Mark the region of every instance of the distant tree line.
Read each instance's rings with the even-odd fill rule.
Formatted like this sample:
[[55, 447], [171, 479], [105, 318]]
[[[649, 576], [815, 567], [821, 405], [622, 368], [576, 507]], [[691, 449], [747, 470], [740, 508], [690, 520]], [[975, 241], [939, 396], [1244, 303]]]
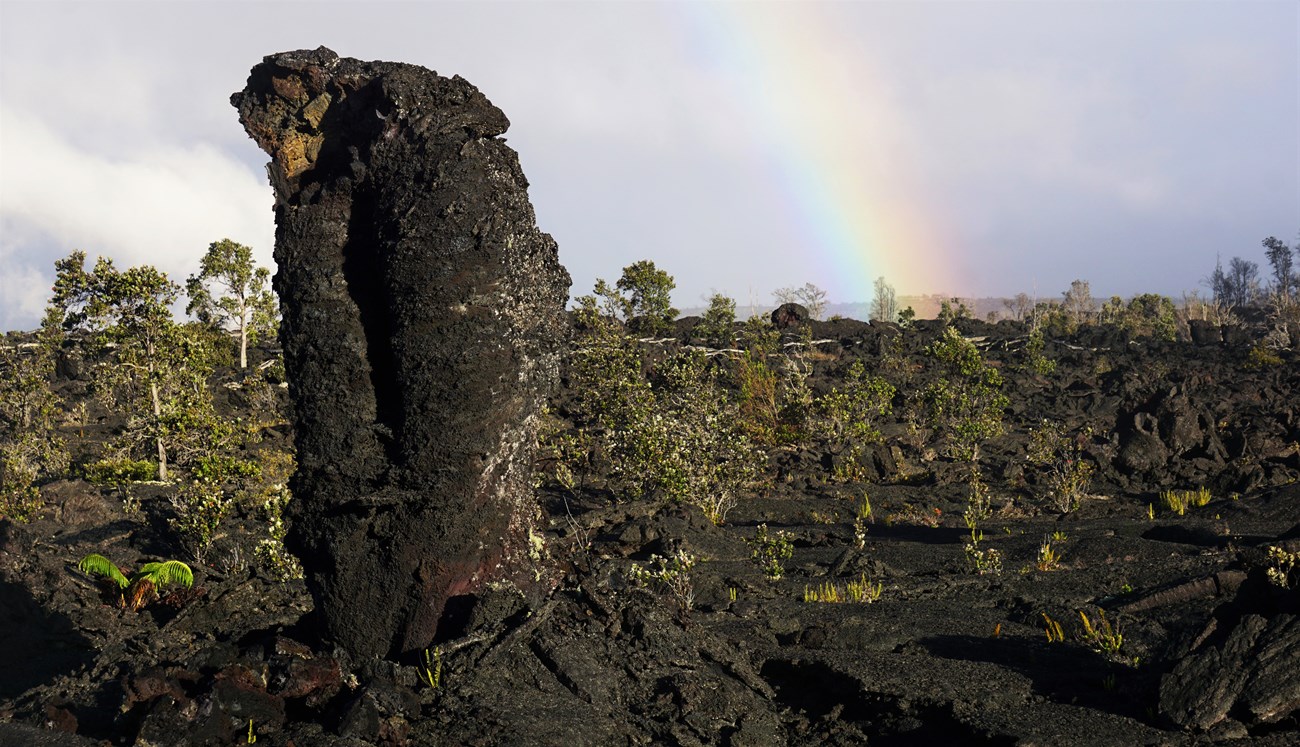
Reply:
[[1255, 305], [1266, 299], [1284, 306], [1295, 304], [1300, 287], [1300, 275], [1295, 268], [1300, 262], [1300, 238], [1293, 248], [1271, 235], [1261, 241], [1272, 276], [1266, 281], [1261, 281], [1258, 263], [1234, 256], [1225, 271], [1221, 261], [1217, 261], [1213, 272], [1206, 281], [1216, 301], [1230, 308], [1243, 308]]

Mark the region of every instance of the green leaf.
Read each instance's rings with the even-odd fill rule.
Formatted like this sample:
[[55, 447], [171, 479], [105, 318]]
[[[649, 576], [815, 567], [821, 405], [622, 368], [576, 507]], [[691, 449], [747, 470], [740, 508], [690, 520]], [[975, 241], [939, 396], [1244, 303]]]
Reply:
[[146, 579], [152, 582], [157, 589], [172, 584], [178, 584], [187, 588], [192, 587], [193, 583], [193, 574], [191, 568], [185, 563], [175, 560], [146, 563], [133, 575], [133, 580]]
[[78, 562], [78, 568], [87, 574], [112, 579], [120, 588], [125, 589], [130, 583], [123, 573], [110, 561], [102, 555], [92, 553], [85, 556]]

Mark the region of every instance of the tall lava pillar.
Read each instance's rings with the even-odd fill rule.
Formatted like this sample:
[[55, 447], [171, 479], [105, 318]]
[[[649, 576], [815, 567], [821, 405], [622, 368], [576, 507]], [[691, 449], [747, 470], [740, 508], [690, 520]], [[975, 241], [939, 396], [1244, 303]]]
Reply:
[[298, 456], [288, 544], [301, 559], [327, 635], [357, 657], [392, 656], [430, 645], [447, 611], [491, 581], [513, 582], [526, 591], [544, 591], [553, 580], [544, 563], [531, 472], [536, 419], [556, 379], [569, 281], [550, 236], [539, 231], [516, 153], [499, 137], [510, 125], [505, 115], [469, 82], [412, 65], [341, 58], [323, 48], [270, 55], [252, 70], [245, 90], [231, 97], [247, 133], [272, 157], [268, 169], [276, 198], [276, 286], [283, 314], [281, 335], [294, 415]]

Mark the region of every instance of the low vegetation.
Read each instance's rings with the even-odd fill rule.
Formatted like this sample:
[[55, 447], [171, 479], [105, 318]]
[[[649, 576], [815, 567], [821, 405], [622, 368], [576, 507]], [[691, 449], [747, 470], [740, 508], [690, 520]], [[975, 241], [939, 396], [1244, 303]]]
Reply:
[[115, 587], [118, 593], [118, 606], [129, 611], [136, 611], [150, 602], [157, 600], [161, 590], [172, 585], [188, 588], [194, 584], [193, 572], [187, 564], [177, 560], [170, 560], [145, 563], [136, 571], [128, 576], [113, 563], [102, 555], [91, 553], [80, 559], [77, 567], [86, 574], [103, 579]]
[[690, 573], [698, 561], [696, 557], [683, 549], [679, 549], [669, 556], [651, 555], [647, 564], [643, 565], [634, 563], [628, 571], [628, 578], [633, 584], [646, 588], [651, 588], [672, 598], [681, 612], [690, 611], [694, 605], [694, 589]]
[[842, 586], [831, 581], [826, 581], [818, 585], [804, 587], [803, 601], [807, 603], [864, 603], [869, 604], [879, 600], [883, 592], [883, 582], [871, 583], [864, 573], [857, 579], [851, 579], [845, 582]]
[[1039, 469], [1043, 488], [1043, 498], [1048, 505], [1062, 513], [1068, 513], [1078, 508], [1092, 480], [1094, 468], [1086, 455], [1092, 434], [1091, 428], [1086, 426], [1074, 433], [1069, 433], [1061, 423], [1043, 419], [1040, 425], [1030, 430], [1026, 457], [1031, 464]]
[[[670, 302], [675, 279], [649, 262], [638, 262], [576, 301], [563, 390], [540, 420], [536, 483], [551, 512], [553, 532], [571, 540], [573, 571], [614, 562], [614, 594], [671, 606], [680, 625], [802, 599], [811, 615], [866, 617], [912, 603], [908, 569], [881, 560], [883, 547], [924, 541], [936, 574], [966, 573], [953, 587], [989, 595], [1071, 584], [1100, 563], [1085, 527], [1103, 512], [1161, 524], [1186, 515], [1230, 536], [1238, 520], [1228, 511], [1194, 511], [1220, 497], [1286, 478], [1290, 455], [1255, 447], [1231, 410], [1178, 422], [1188, 431], [1213, 431], [1215, 465], [1245, 487], [1213, 474], [1204, 488], [1155, 492], [1158, 485], [1195, 484], [1195, 472], [1153, 478], [1119, 460], [1134, 421], [1165, 448], [1178, 413], [1156, 409], [1187, 381], [1156, 355], [1138, 373], [1127, 368], [1127, 346], [1155, 348], [1210, 323], [1268, 325], [1271, 331], [1224, 354], [1236, 371], [1280, 382], [1291, 359], [1296, 285], [1258, 291], [1244, 307], [1237, 295], [1249, 275], [1227, 270], [1213, 301], [1150, 296], [1095, 302], [1086, 281], [1077, 281], [1057, 300], [1011, 304], [1021, 324], [987, 325], [961, 299], [946, 299], [940, 320], [915, 320], [880, 277], [878, 323], [863, 333], [844, 320], [779, 328], [766, 317], [737, 320], [736, 301], [715, 293], [699, 321], [679, 320]], [[295, 464], [282, 401], [283, 367], [264, 343], [275, 329], [264, 280], [238, 244], [215, 242], [208, 262], [187, 284], [193, 321], [172, 317], [180, 289], [155, 268], [120, 268], [77, 252], [62, 261], [46, 324], [38, 334], [6, 337], [0, 356], [0, 513], [14, 523], [54, 513], [66, 480], [111, 499], [173, 560], [150, 562], [127, 574], [101, 554], [87, 554], [76, 566], [102, 583], [112, 604], [133, 612], [192, 586], [197, 571], [205, 584], [249, 563], [262, 578], [282, 583], [302, 580], [302, 566], [287, 548]], [[1142, 593], [1137, 575], [1118, 576], [1062, 607], [1030, 602], [993, 627], [1009, 647], [1032, 638], [1119, 672], [1149, 652], [1149, 633], [1100, 592]], [[1250, 572], [1267, 576], [1269, 593], [1288, 594], [1299, 585], [1296, 554], [1274, 545]], [[453, 648], [410, 651], [415, 677], [444, 697], [443, 666], [460, 676]], [[826, 313], [824, 292], [807, 285], [784, 294], [819, 317]], [[1124, 398], [1119, 416], [1099, 418], [1080, 398]], [[608, 601], [591, 589], [591, 619], [609, 625]], [[1072, 403], [1046, 420], [1036, 405], [1044, 400]], [[85, 390], [60, 384], [75, 365]], [[1250, 459], [1268, 461], [1269, 471], [1238, 468]], [[873, 609], [810, 607], [878, 603]], [[601, 556], [615, 536], [620, 552]]]
[[1211, 502], [1212, 496], [1208, 489], [1202, 487], [1197, 489], [1180, 491], [1175, 490], [1165, 491], [1160, 494], [1160, 504], [1166, 510], [1181, 516], [1185, 515], [1188, 509], [1202, 507]]
[[786, 572], [782, 563], [793, 555], [793, 546], [789, 533], [780, 530], [770, 533], [766, 524], [760, 524], [755, 530], [754, 536], [746, 541], [751, 549], [751, 556], [768, 578], [774, 581], [780, 580]]

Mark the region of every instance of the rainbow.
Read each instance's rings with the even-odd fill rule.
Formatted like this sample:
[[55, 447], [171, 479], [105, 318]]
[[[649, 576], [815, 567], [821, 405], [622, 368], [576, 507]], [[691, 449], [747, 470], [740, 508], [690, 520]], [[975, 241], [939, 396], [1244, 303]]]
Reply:
[[900, 143], [908, 137], [887, 85], [858, 57], [848, 56], [857, 42], [841, 34], [829, 15], [835, 7], [820, 3], [777, 4], [684, 2], [665, 4], [684, 13], [702, 53], [731, 80], [738, 82], [735, 93], [768, 155], [775, 184], [797, 212], [800, 233], [808, 237], [809, 245], [798, 249], [818, 263], [810, 270], [823, 280], [832, 300], [861, 301], [871, 299], [874, 280], [883, 275], [900, 294], [958, 291], [961, 272], [956, 257], [950, 256], [932, 211], [926, 211]]

